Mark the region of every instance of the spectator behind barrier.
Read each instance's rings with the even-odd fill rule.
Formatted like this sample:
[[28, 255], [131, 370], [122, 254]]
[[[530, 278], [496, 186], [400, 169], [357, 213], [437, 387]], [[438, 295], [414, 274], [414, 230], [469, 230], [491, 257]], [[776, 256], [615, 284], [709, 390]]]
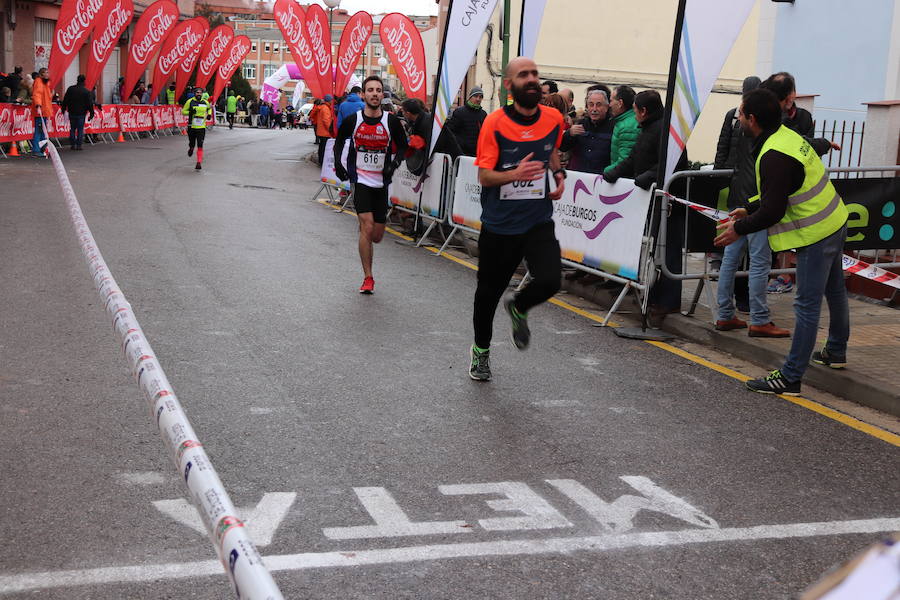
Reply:
[[570, 151], [569, 168], [577, 171], [600, 174], [610, 164], [611, 146], [613, 131], [615, 123], [608, 115], [609, 103], [605, 93], [601, 90], [596, 90], [589, 93], [586, 103], [585, 116], [564, 133], [563, 139], [560, 147], [561, 151]]
[[604, 171], [606, 172], [617, 166], [629, 156], [639, 134], [639, 128], [633, 108], [635, 93], [631, 87], [625, 85], [616, 87], [610, 99], [610, 113], [614, 123], [614, 127], [611, 146], [610, 166]]
[[558, 86], [556, 82], [551, 80], [546, 80], [541, 85], [542, 97], [541, 99], [544, 103], [550, 95], [559, 92]]
[[[431, 114], [426, 110], [421, 100], [410, 98], [401, 103], [401, 111], [410, 128], [409, 152], [406, 158], [407, 167], [413, 174], [420, 175], [426, 167], [427, 142], [431, 137], [433, 119]], [[434, 152], [448, 154], [452, 161], [462, 153], [453, 133], [446, 128], [442, 128], [434, 148]]]
[[466, 103], [453, 111], [445, 127], [455, 135], [462, 153], [467, 156], [476, 156], [478, 137], [487, 114], [481, 106], [483, 98], [483, 91], [481, 87], [475, 86], [470, 91]]
[[363, 110], [365, 104], [362, 98], [362, 88], [359, 86], [353, 86], [350, 91], [346, 99], [339, 106], [337, 114], [337, 127], [339, 128], [344, 118], [359, 111]]

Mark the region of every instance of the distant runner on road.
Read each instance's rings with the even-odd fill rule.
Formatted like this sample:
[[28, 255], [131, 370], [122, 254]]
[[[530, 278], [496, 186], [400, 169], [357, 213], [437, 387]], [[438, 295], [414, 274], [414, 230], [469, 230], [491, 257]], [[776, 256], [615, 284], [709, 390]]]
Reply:
[[[554, 109], [540, 106], [541, 84], [536, 64], [530, 58], [518, 57], [508, 64], [504, 78], [504, 86], [511, 91], [514, 103], [495, 111], [484, 120], [478, 141], [475, 165], [479, 167], [482, 211], [477, 282], [474, 304], [474, 343], [470, 349], [470, 377], [477, 381], [488, 381], [491, 377], [489, 355], [494, 315], [498, 304], [519, 264], [525, 258], [532, 280], [514, 297], [503, 303], [511, 321], [513, 345], [521, 351], [531, 342], [526, 312], [549, 299], [559, 290], [561, 273], [560, 245], [555, 236], [552, 201], [561, 197], [564, 187], [565, 171], [560, 167], [559, 148], [563, 136], [564, 122], [561, 113]], [[550, 176], [555, 180], [556, 189], [550, 192]]]
[[208, 99], [203, 98], [204, 92], [203, 88], [197, 87], [194, 92], [194, 97], [188, 99], [182, 109], [182, 114], [188, 116], [188, 137], [189, 147], [187, 153], [189, 157], [193, 155], [195, 144], [197, 147], [197, 160], [195, 170], [202, 170], [203, 146], [206, 130], [206, 121], [211, 111], [211, 107]]
[[[407, 138], [399, 118], [381, 108], [383, 97], [383, 84], [379, 76], [369, 76], [363, 83], [364, 108], [344, 119], [341, 124], [334, 144], [335, 174], [343, 181], [349, 180], [353, 185], [353, 199], [359, 222], [359, 234], [358, 247], [364, 275], [364, 280], [358, 292], [371, 295], [374, 291], [374, 280], [372, 271], [373, 255], [373, 243], [379, 243], [384, 235], [388, 205], [388, 188], [393, 172], [398, 168], [407, 148]], [[346, 165], [342, 164], [341, 159], [344, 145], [347, 140], [351, 140]]]

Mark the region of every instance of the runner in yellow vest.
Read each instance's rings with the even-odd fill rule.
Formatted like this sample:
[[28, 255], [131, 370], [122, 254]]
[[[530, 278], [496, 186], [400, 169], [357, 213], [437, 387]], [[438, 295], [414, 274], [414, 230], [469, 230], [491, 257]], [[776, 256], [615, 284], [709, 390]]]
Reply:
[[189, 143], [188, 156], [192, 156], [196, 144], [197, 148], [197, 160], [195, 169], [199, 171], [202, 167], [203, 151], [203, 146], [206, 130], [206, 120], [211, 111], [211, 107], [208, 101], [203, 98], [204, 89], [199, 87], [195, 89], [194, 96], [185, 103], [182, 109], [182, 114], [188, 116], [188, 139]]
[[[749, 390], [764, 393], [799, 395], [803, 376], [810, 360], [832, 368], [843, 368], [846, 364], [847, 342], [850, 334], [848, 302], [843, 274], [842, 261], [848, 212], [831, 182], [819, 157], [803, 137], [781, 125], [781, 110], [776, 96], [770, 90], [758, 89], [744, 95], [739, 117], [745, 132], [755, 138], [756, 174], [759, 201], [750, 203], [751, 215], [743, 208], [732, 211], [733, 220], [721, 226], [715, 244], [724, 246], [736, 241], [739, 236], [767, 229], [770, 246], [775, 252], [796, 249], [796, 276], [798, 287], [794, 305], [796, 324], [791, 349], [782, 367], [763, 378], [745, 382]], [[828, 339], [823, 350], [814, 352], [823, 295], [828, 304], [830, 316]]]

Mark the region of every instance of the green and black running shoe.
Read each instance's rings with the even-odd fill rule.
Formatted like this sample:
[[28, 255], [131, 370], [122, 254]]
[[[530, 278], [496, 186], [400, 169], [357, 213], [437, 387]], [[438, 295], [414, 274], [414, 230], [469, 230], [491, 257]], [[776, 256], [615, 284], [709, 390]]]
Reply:
[[522, 350], [528, 347], [530, 340], [530, 331], [527, 320], [527, 315], [519, 312], [515, 307], [513, 299], [508, 299], [503, 303], [511, 319], [511, 338], [513, 343], [517, 349]]
[[760, 393], [796, 396], [800, 394], [801, 386], [801, 382], [790, 382], [781, 374], [779, 370], [774, 370], [765, 377], [760, 379], [746, 381], [746, 386], [749, 390]]
[[842, 369], [846, 367], [847, 363], [846, 356], [843, 357], [834, 355], [828, 352], [824, 347], [821, 351], [817, 351], [812, 354], [812, 362], [829, 367], [833, 369]]
[[489, 350], [479, 350], [473, 345], [470, 349], [470, 364], [469, 375], [473, 380], [480, 381], [489, 381], [491, 378], [491, 373], [489, 361]]

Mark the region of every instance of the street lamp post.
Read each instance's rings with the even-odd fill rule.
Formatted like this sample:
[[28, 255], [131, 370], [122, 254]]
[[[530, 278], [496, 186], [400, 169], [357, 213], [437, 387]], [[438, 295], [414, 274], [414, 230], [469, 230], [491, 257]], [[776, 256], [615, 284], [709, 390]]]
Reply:
[[385, 68], [388, 64], [388, 60], [383, 56], [378, 59], [377, 62], [380, 68], [380, 75], [383, 81], [386, 79], [386, 72]]
[[[339, 7], [342, 0], [323, 0], [329, 11], [329, 53], [333, 58], [333, 13], [335, 9]], [[334, 76], [332, 73], [332, 86], [331, 93], [333, 97], [336, 93], [338, 91], [334, 89]]]

